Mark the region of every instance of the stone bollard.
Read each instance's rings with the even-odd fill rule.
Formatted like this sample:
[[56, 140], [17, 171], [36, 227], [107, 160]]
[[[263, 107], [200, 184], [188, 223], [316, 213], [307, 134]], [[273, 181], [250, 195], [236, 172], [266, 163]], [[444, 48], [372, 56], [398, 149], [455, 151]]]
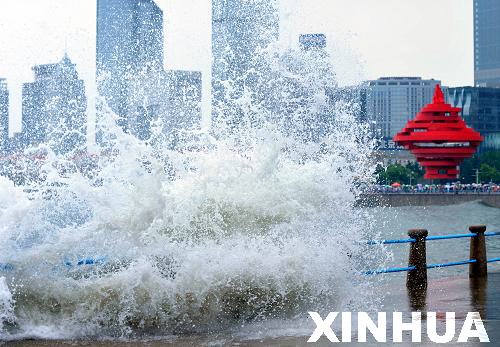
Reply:
[[470, 226], [469, 229], [472, 233], [476, 234], [478, 236], [471, 237], [470, 246], [470, 260], [476, 259], [476, 263], [469, 263], [469, 278], [487, 278], [487, 258], [485, 236], [486, 226], [482, 225], [479, 226]]
[[410, 290], [422, 290], [427, 288], [427, 274], [426, 251], [426, 238], [428, 235], [428, 231], [424, 229], [412, 229], [408, 231], [408, 235], [416, 241], [410, 244], [409, 261], [409, 266], [415, 266], [415, 270], [409, 271], [407, 274], [407, 288]]

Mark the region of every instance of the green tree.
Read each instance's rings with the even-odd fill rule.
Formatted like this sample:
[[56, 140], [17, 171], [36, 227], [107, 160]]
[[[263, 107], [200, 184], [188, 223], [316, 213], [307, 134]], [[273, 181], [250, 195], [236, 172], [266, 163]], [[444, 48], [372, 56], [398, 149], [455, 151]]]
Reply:
[[416, 183], [423, 178], [425, 172], [423, 168], [416, 162], [409, 162], [406, 166], [406, 168], [410, 170], [411, 179], [411, 183], [414, 184]]
[[500, 171], [498, 170], [494, 167], [487, 164], [481, 164], [480, 169], [480, 178], [482, 182], [500, 182]]
[[481, 154], [479, 158], [481, 163], [481, 164], [485, 164], [489, 165], [493, 167], [497, 170], [500, 171], [500, 151], [488, 151], [490, 152], [485, 152]]
[[413, 171], [406, 167], [399, 164], [392, 164], [384, 168], [379, 165], [376, 170], [377, 180], [378, 184], [384, 184], [389, 185], [396, 182], [403, 184], [410, 184], [410, 176], [413, 183], [415, 180], [415, 175]]
[[480, 167], [479, 166], [479, 159], [476, 155], [472, 158], [466, 159], [462, 164], [460, 167], [460, 181], [463, 183], [474, 183], [476, 179], [475, 178], [475, 170]]
[[462, 164], [460, 168], [460, 178], [463, 183], [476, 183], [476, 170], [479, 170], [480, 176], [480, 181], [484, 182], [488, 182], [491, 180], [496, 183], [500, 183], [499, 177], [495, 175], [495, 170], [500, 173], [500, 151], [490, 151], [486, 152], [477, 153], [471, 158], [465, 160]]

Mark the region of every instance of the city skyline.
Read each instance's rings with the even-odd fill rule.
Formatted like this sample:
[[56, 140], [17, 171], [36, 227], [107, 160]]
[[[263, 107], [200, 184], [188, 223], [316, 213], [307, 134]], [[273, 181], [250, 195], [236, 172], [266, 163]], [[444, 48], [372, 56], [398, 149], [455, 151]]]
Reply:
[[[371, 7], [366, 1], [330, 1], [313, 0], [305, 4], [302, 0], [285, 1], [281, 9], [281, 42], [286, 45], [298, 45], [298, 38], [301, 33], [323, 32], [327, 35], [329, 46], [340, 82], [352, 82], [389, 75], [412, 75], [440, 79], [447, 85], [471, 85], [473, 73], [472, 54], [472, 4], [464, 0], [456, 1], [450, 6], [451, 1], [443, 1], [438, 5], [432, 4], [434, 9], [439, 8], [450, 13], [442, 18], [442, 24], [455, 27], [454, 34], [443, 39], [438, 37], [439, 30], [431, 28], [421, 28], [419, 36], [415, 31], [417, 22], [425, 18], [431, 22], [441, 16], [425, 10], [426, 6], [420, 3], [417, 15], [406, 19], [407, 24], [403, 31], [391, 29], [391, 23], [381, 20], [383, 12], [394, 5], [394, 10], [403, 14], [416, 9], [412, 4], [401, 5], [391, 0], [380, 1], [375, 11], [358, 11], [360, 7]], [[0, 59], [0, 76], [8, 79], [11, 96], [11, 133], [20, 129], [20, 84], [31, 81], [29, 74], [32, 65], [55, 62], [63, 54], [66, 47], [85, 81], [89, 96], [96, 92], [92, 83], [95, 66], [95, 59], [92, 54], [95, 43], [95, 1], [84, 3], [68, 0], [58, 2], [42, 0], [37, 1], [25, 0], [2, 6], [0, 43], [7, 48]], [[210, 1], [158, 1], [159, 6], [167, 13], [165, 32], [166, 39], [165, 62], [166, 67], [188, 70], [201, 70], [206, 77], [203, 81], [205, 89], [210, 82], [210, 30], [198, 30], [210, 26]], [[443, 52], [453, 52], [454, 60], [437, 61], [430, 67], [429, 61], [437, 47], [442, 47]], [[27, 20], [20, 26], [8, 18], [9, 13], [23, 11]], [[425, 51], [410, 63], [408, 59], [409, 54], [418, 50]], [[404, 48], [401, 44], [401, 34], [416, 36], [405, 38], [408, 43]], [[376, 65], [391, 66], [391, 71], [377, 70]], [[392, 25], [399, 25], [404, 20], [402, 16], [393, 20]], [[54, 21], [49, 22], [41, 13], [50, 13]], [[388, 48], [388, 41], [393, 43], [392, 51], [383, 51]], [[367, 12], [375, 16], [367, 21]], [[379, 40], [373, 40], [373, 35], [379, 35]], [[457, 76], [451, 79], [450, 71]], [[394, 61], [382, 61], [384, 57]], [[200, 61], [194, 66], [193, 60]], [[375, 42], [380, 47], [372, 47]], [[375, 34], [367, 35], [371, 30]], [[427, 71], [422, 65], [428, 65]], [[93, 101], [89, 99], [89, 107]], [[208, 59], [198, 59], [204, 56]]]

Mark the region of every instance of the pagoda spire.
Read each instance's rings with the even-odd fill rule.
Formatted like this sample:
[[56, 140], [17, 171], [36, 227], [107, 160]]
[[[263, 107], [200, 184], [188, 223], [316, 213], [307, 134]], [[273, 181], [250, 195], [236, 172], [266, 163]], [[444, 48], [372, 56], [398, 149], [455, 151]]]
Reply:
[[415, 156], [419, 164], [425, 168], [425, 179], [441, 179], [454, 180], [459, 177], [459, 166], [464, 159], [472, 157], [481, 143], [484, 139], [480, 133], [469, 127], [460, 116], [461, 109], [445, 103], [443, 93], [439, 85], [436, 86], [432, 104], [427, 105], [418, 113], [414, 119], [409, 121], [404, 128], [394, 137], [394, 141], [403, 146]]
[[435, 90], [433, 98], [433, 103], [436, 104], [445, 104], [444, 95], [439, 84], [436, 84]]

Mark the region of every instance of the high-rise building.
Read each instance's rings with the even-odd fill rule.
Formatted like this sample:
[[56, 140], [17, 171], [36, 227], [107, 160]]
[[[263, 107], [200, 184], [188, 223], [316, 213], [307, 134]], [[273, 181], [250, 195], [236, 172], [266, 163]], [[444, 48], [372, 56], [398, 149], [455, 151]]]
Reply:
[[[201, 73], [193, 71], [164, 71], [164, 35], [163, 12], [154, 0], [97, 0], [97, 77], [99, 93], [106, 98], [106, 102], [120, 118], [120, 123], [126, 131], [143, 140], [149, 140], [151, 133], [151, 123], [161, 120], [165, 132], [170, 132], [176, 129], [185, 129], [195, 127], [201, 123]], [[98, 131], [98, 142], [102, 143], [103, 132]]]
[[500, 149], [500, 88], [468, 87], [448, 88], [446, 95], [447, 101], [453, 106], [462, 108], [462, 116], [465, 122], [470, 126], [481, 133], [485, 139], [480, 148], [483, 149]]
[[116, 114], [122, 117], [126, 116], [128, 88], [130, 79], [149, 72], [163, 70], [163, 12], [153, 0], [97, 0], [97, 25], [96, 62], [98, 89], [100, 95], [105, 97], [108, 104]]
[[8, 113], [9, 105], [9, 93], [7, 84], [5, 79], [0, 78], [0, 154], [8, 152], [9, 146], [9, 111]]
[[500, 87], [500, 1], [496, 0], [474, 0], [474, 67], [475, 85], [483, 87]]
[[[334, 110], [336, 102], [346, 99], [349, 93], [347, 88], [338, 88], [333, 67], [330, 61], [330, 57], [327, 51], [327, 39], [325, 34], [319, 33], [311, 33], [309, 34], [301, 34], [298, 41], [300, 50], [298, 55], [305, 64], [299, 69], [294, 69], [299, 77], [298, 84], [294, 89], [299, 92], [292, 99], [301, 101], [296, 103], [302, 107], [305, 106], [305, 112], [298, 111], [299, 113], [308, 114], [308, 121], [304, 123], [305, 117], [300, 117], [302, 125], [306, 127], [301, 137], [307, 140], [319, 140], [332, 131], [334, 124]], [[304, 81], [315, 81], [310, 84]]]
[[258, 59], [263, 49], [279, 38], [279, 13], [277, 0], [212, 0], [212, 108], [213, 122], [220, 116], [224, 116], [227, 122], [237, 124], [242, 116], [242, 111], [238, 106], [238, 99], [244, 98], [245, 92], [251, 98], [256, 96], [256, 85], [263, 70]]
[[23, 101], [22, 106], [22, 141], [24, 147], [37, 145], [48, 142], [57, 153], [65, 153], [85, 145], [86, 137], [86, 108], [87, 104], [84, 83], [78, 76], [75, 64], [74, 65], [66, 54], [61, 61], [55, 64], [34, 65], [33, 70], [35, 75], [34, 82], [24, 84], [22, 94]]
[[432, 98], [436, 84], [440, 84], [440, 80], [424, 80], [419, 77], [383, 77], [376, 80], [368, 81], [366, 87], [366, 120], [370, 122], [374, 125], [374, 131], [376, 136], [381, 137], [388, 142], [391, 142], [393, 136], [403, 128], [408, 120], [412, 119], [420, 110], [424, 106], [432, 102]]

